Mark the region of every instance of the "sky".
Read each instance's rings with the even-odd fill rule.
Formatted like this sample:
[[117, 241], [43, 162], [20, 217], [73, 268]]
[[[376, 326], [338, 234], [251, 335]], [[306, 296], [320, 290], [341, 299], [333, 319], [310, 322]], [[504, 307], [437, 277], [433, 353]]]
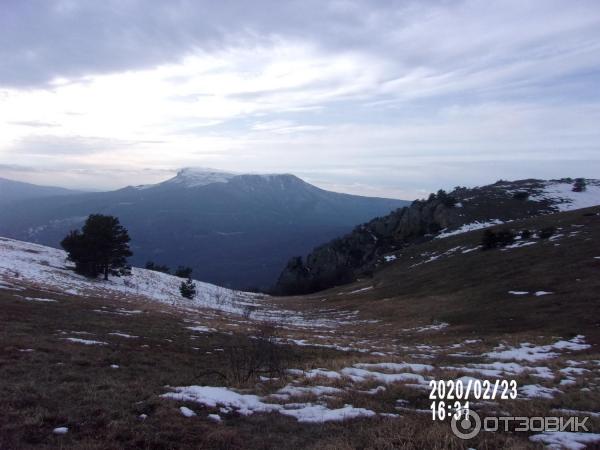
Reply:
[[500, 179], [587, 177], [600, 176], [600, 3], [596, 0], [427, 0], [414, 1], [362, 0], [220, 0], [30, 0], [2, 0], [0, 15], [0, 177], [51, 185], [95, 190], [158, 182], [173, 176], [180, 167], [198, 166], [253, 173], [293, 173], [322, 188], [355, 194], [414, 199], [441, 188], [487, 184]]

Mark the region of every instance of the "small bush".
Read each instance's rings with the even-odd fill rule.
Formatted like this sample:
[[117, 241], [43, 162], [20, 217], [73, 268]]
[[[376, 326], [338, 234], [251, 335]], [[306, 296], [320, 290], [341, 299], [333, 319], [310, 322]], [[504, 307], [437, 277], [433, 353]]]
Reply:
[[496, 232], [492, 230], [488, 229], [484, 231], [481, 243], [483, 250], [494, 249], [492, 248], [503, 247], [514, 243], [516, 235], [512, 230], [508, 229], [503, 229]]
[[501, 247], [509, 245], [513, 243], [514, 243], [516, 235], [515, 234], [512, 230], [508, 229], [503, 229], [499, 231], [498, 230], [497, 237], [498, 243]]
[[178, 266], [175, 272], [175, 276], [182, 278], [188, 279], [191, 278], [192, 272], [192, 268], [184, 266]]
[[541, 229], [538, 235], [540, 239], [545, 239], [549, 238], [556, 233], [556, 228], [552, 226], [550, 226]]
[[521, 191], [514, 193], [513, 198], [517, 200], [527, 200], [529, 197], [529, 193], [526, 191]]
[[196, 296], [196, 286], [192, 279], [190, 278], [185, 281], [182, 281], [181, 285], [180, 286], [180, 291], [181, 295], [185, 298], [192, 299]]
[[252, 315], [257, 308], [257, 306], [252, 304], [247, 304], [243, 309], [243, 315], [244, 319], [249, 320]]
[[582, 192], [586, 190], [587, 188], [587, 184], [584, 178], [576, 178], [573, 184], [572, 191], [575, 192]]
[[154, 262], [150, 261], [148, 261], [145, 266], [146, 269], [163, 273], [170, 274], [170, 269], [168, 266], [164, 265], [155, 264]]
[[481, 243], [483, 251], [484, 250], [486, 250], [496, 248], [498, 245], [497, 237], [494, 231], [488, 229], [484, 231]]
[[230, 385], [243, 386], [250, 382], [256, 382], [262, 376], [273, 378], [285, 376], [286, 370], [290, 366], [286, 350], [278, 344], [277, 329], [273, 324], [265, 323], [257, 331], [256, 335], [251, 339], [241, 337], [231, 345], [225, 348], [225, 355], [228, 361], [227, 371], [223, 376]]
[[532, 233], [529, 229], [525, 229], [521, 231], [520, 235], [522, 239], [528, 239], [532, 237]]

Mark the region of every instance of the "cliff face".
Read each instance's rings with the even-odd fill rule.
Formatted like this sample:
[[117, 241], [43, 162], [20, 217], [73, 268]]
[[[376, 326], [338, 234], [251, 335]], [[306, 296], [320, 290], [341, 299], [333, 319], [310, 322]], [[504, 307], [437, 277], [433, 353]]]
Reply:
[[396, 210], [387, 216], [375, 219], [357, 227], [348, 235], [334, 240], [313, 250], [304, 261], [299, 257], [292, 258], [280, 276], [275, 291], [281, 294], [296, 294], [313, 292], [336, 285], [351, 282], [361, 275], [369, 273], [373, 268], [374, 263], [380, 255], [412, 242], [422, 241], [430, 238], [441, 229], [459, 226], [462, 222], [458, 208], [443, 200], [437, 198], [426, 202], [416, 201], [411, 206]]
[[410, 206], [395, 210], [387, 216], [379, 217], [357, 227], [350, 233], [314, 249], [304, 260], [300, 257], [292, 258], [282, 272], [274, 289], [274, 293], [282, 295], [304, 294], [347, 283], [370, 274], [385, 255], [408, 245], [417, 244], [433, 238], [442, 231], [454, 231], [467, 224], [491, 222], [499, 223], [556, 211], [555, 201], [543, 195], [548, 186], [564, 185], [570, 189], [569, 181], [560, 180], [551, 182], [540, 180], [522, 180], [513, 182], [501, 181], [491, 185], [469, 189], [459, 187], [449, 194], [442, 191], [426, 200], [415, 200]]

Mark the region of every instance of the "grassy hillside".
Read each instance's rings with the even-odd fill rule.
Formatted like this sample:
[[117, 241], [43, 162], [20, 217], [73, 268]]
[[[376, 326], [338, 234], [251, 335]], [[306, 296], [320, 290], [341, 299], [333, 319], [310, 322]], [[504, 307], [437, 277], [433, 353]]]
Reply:
[[[381, 256], [372, 278], [365, 278], [357, 284], [334, 289], [309, 298], [337, 298], [348, 308], [362, 308], [364, 313], [401, 323], [427, 318], [447, 322], [470, 332], [485, 333], [528, 331], [539, 329], [561, 333], [588, 333], [597, 334], [600, 330], [600, 258], [600, 207], [548, 215], [492, 227], [492, 230], [511, 229], [517, 232], [524, 230], [534, 231], [549, 227], [556, 227], [556, 233], [547, 240], [536, 237], [515, 242], [522, 247], [482, 251], [478, 247], [484, 232], [479, 230], [432, 241]], [[356, 290], [362, 288], [371, 288], [351, 295], [337, 296], [338, 293]], [[529, 291], [530, 295], [516, 296], [508, 293], [512, 291]], [[554, 294], [536, 297], [535, 291], [549, 291]]]

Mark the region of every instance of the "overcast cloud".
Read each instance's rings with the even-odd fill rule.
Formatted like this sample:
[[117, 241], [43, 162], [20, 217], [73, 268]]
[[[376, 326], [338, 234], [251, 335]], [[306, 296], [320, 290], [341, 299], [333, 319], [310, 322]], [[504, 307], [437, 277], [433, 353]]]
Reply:
[[2, 1], [0, 28], [0, 176], [68, 187], [103, 189], [163, 180], [183, 166], [208, 166], [227, 170], [261, 172], [292, 172], [322, 187], [353, 193], [414, 198], [441, 187], [481, 184], [505, 178], [580, 176], [599, 177], [600, 160], [600, 5], [596, 0], [478, 1], [334, 1], [312, 0], [200, 1], [148, 0], [90, 1]]

